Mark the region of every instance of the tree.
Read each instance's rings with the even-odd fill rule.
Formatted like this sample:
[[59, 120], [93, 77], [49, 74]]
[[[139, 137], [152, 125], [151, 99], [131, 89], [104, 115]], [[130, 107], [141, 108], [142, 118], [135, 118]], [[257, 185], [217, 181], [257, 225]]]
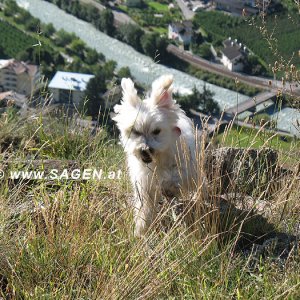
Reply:
[[156, 40], [156, 45], [157, 53], [156, 51], [157, 59], [160, 62], [167, 62], [169, 58], [169, 54], [167, 51], [167, 47], [169, 43], [165, 37], [160, 37], [162, 36], [157, 35]]
[[[99, 12], [93, 5], [89, 4], [87, 4], [86, 6], [85, 4], [86, 10], [86, 18], [88, 22], [93, 22], [91, 23], [95, 25], [97, 23], [95, 22], [98, 18], [99, 20]], [[100, 17], [101, 19], [101, 14]]]
[[249, 55], [247, 59], [246, 60], [244, 68], [244, 72], [253, 75], [259, 75], [264, 74], [266, 73], [266, 69], [260, 64], [259, 59], [256, 55]]
[[34, 32], [39, 32], [40, 22], [38, 19], [34, 18], [31, 19], [24, 24], [26, 30]]
[[65, 61], [63, 56], [58, 52], [55, 52], [55, 54], [53, 54], [53, 58], [54, 64], [56, 67], [57, 69], [57, 67], [62, 65], [63, 66], [65, 65]]
[[152, 57], [156, 62], [160, 62], [165, 60], [167, 55], [166, 49], [168, 44], [166, 40], [157, 33], [152, 33], [150, 34], [144, 34], [141, 38], [141, 45], [144, 53], [148, 56]]
[[44, 33], [44, 34], [46, 37], [50, 37], [55, 33], [55, 29], [52, 23], [47, 24], [43, 25], [42, 24], [42, 29]]
[[5, 58], [3, 57], [7, 57], [6, 56], [4, 52], [4, 49], [0, 44], [0, 57]]
[[193, 93], [190, 95], [183, 96], [177, 95], [175, 96], [176, 100], [177, 98], [182, 108], [186, 113], [188, 115], [190, 115], [190, 109], [199, 109], [200, 102], [199, 97], [199, 92], [194, 86]]
[[108, 61], [104, 64], [102, 68], [102, 72], [106, 80], [107, 79], [112, 79], [114, 75], [115, 67], [116, 69], [117, 63], [115, 61], [111, 60]]
[[141, 38], [141, 44], [143, 51], [146, 55], [152, 57], [154, 60], [156, 53], [156, 34], [154, 33], [150, 34], [144, 34]]
[[114, 17], [112, 11], [109, 9], [105, 9], [100, 12], [100, 16], [99, 21], [98, 28], [102, 31], [111, 36], [113, 35], [115, 29], [114, 26]]
[[71, 43], [73, 39], [78, 38], [73, 34], [71, 34], [62, 29], [58, 31], [57, 30], [56, 36], [56, 40], [55, 38], [56, 45], [63, 47]]
[[24, 50], [23, 50], [16, 55], [16, 59], [22, 61], [26, 62], [31, 60], [30, 55], [28, 49]]
[[75, 57], [70, 65], [68, 65], [67, 70], [71, 72], [83, 73], [87, 73], [86, 70], [86, 69], [82, 63], [82, 61], [79, 57]]
[[[60, 9], [62, 6], [62, 0], [54, 0], [55, 5], [56, 4]], [[52, 2], [53, 0], [50, 0], [50, 2]], [[49, 0], [48, 0], [48, 1], [49, 1]]]
[[199, 94], [200, 104], [200, 110], [204, 113], [208, 114], [217, 115], [220, 113], [220, 108], [218, 104], [213, 98], [214, 94], [211, 90], [207, 89], [206, 84], [205, 84], [203, 88], [203, 92]]
[[177, 96], [177, 100], [178, 99], [183, 110], [189, 115], [189, 110], [192, 109], [199, 110], [205, 114], [219, 115], [220, 111], [220, 108], [218, 104], [215, 100], [213, 100], [214, 93], [208, 89], [207, 88], [205, 84], [202, 92], [200, 92], [194, 87], [192, 91], [192, 94], [184, 96]]
[[20, 9], [16, 2], [14, 1], [6, 1], [5, 4], [4, 15], [7, 16], [12, 16], [16, 14], [16, 13], [20, 11]]
[[117, 74], [119, 78], [132, 78], [132, 75], [130, 71], [129, 67], [122, 67], [118, 72]]
[[21, 24], [25, 24], [31, 20], [32, 18], [32, 17], [29, 12], [25, 11], [22, 11], [20, 12], [16, 15], [15, 15], [14, 19], [16, 23]]
[[99, 56], [98, 52], [94, 49], [88, 48], [86, 51], [85, 58], [85, 62], [90, 65], [96, 64], [99, 60], [100, 57]]
[[210, 59], [212, 58], [212, 54], [210, 49], [210, 45], [208, 44], [203, 44], [199, 46], [198, 51], [197, 51], [200, 56], [206, 59]]
[[202, 44], [204, 41], [204, 39], [201, 33], [202, 32], [195, 32], [192, 37], [192, 43], [198, 45]]
[[85, 20], [89, 21], [88, 18], [88, 9], [86, 5], [81, 5], [80, 3], [79, 8], [79, 9], [76, 15], [79, 18], [83, 20]]
[[85, 44], [82, 40], [78, 39], [74, 39], [71, 43], [70, 46], [69, 46], [73, 53], [74, 53], [79, 56], [79, 57], [83, 59], [84, 55]]
[[78, 0], [74, 0], [76, 1], [72, 1], [72, 4], [70, 8], [70, 13], [76, 16], [79, 16], [80, 15], [81, 7], [81, 6]]
[[44, 63], [48, 65], [54, 64], [54, 57], [55, 53], [52, 48], [32, 47], [31, 46], [26, 49], [18, 54], [16, 58], [23, 61], [29, 61], [36, 64], [40, 64]]
[[125, 25], [121, 25], [118, 29], [118, 32], [117, 37], [121, 40], [130, 45], [136, 50], [141, 52], [142, 49], [141, 44], [141, 38], [144, 34], [144, 32], [139, 26], [132, 24], [123, 24]]
[[81, 104], [81, 110], [83, 110], [86, 115], [92, 116], [93, 119], [97, 119], [99, 112], [100, 111], [104, 111], [105, 107], [105, 104], [102, 95], [106, 90], [106, 85], [105, 83], [106, 79], [103, 73], [98, 73], [98, 74], [88, 82], [87, 87], [85, 93], [85, 98]]

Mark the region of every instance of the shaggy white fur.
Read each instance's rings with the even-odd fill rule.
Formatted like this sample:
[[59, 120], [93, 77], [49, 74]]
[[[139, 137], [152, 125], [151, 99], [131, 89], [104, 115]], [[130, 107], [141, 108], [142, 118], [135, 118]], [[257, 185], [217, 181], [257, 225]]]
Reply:
[[138, 96], [133, 82], [128, 78], [123, 78], [121, 84], [123, 91], [123, 97], [120, 105], [115, 105], [114, 109], [115, 113], [112, 117], [121, 132], [120, 138], [127, 156], [127, 161], [132, 184], [134, 189], [134, 199], [133, 203], [135, 226], [135, 235], [140, 236], [145, 233], [156, 217], [158, 203], [163, 195], [169, 198], [179, 195], [181, 191], [187, 191], [194, 190], [197, 184], [196, 147], [195, 130], [192, 122], [185, 114], [172, 98], [172, 89], [173, 77], [165, 74], [152, 83], [152, 92], [143, 102]]

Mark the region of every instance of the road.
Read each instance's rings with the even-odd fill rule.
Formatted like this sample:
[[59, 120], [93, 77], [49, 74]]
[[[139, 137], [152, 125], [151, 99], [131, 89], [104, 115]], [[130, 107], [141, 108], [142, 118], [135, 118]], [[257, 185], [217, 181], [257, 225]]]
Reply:
[[[128, 24], [126, 23], [136, 24], [128, 15], [120, 11], [113, 8], [112, 9], [112, 13], [113, 11], [115, 25], [118, 26], [122, 24]], [[105, 9], [106, 9], [106, 7], [98, 2], [94, 0], [80, 0], [80, 2], [87, 4], [93, 5], [96, 8], [101, 11]]]
[[[274, 92], [276, 92], [283, 87], [281, 81], [266, 78], [251, 76], [244, 74], [230, 71], [222, 65], [217, 64], [206, 60], [190, 53], [170, 44], [167, 49], [167, 51], [196, 67], [222, 76], [228, 77], [251, 86], [262, 89], [267, 90], [271, 90]], [[293, 91], [294, 95], [300, 96], [300, 87], [295, 83], [289, 85], [289, 90]]]
[[217, 118], [205, 115], [198, 111], [190, 109], [191, 114], [193, 115], [192, 120], [193, 118], [194, 123], [199, 130], [206, 130], [209, 136], [212, 137], [217, 133], [223, 132], [225, 127], [232, 122], [237, 125], [241, 127], [245, 127], [251, 129], [255, 129], [259, 131], [268, 132], [272, 134], [277, 134], [291, 137], [295, 138], [295, 135], [283, 130], [276, 129], [276, 130], [265, 127], [262, 127], [258, 125], [246, 123], [237, 119], [235, 115], [230, 114], [226, 114], [226, 113], [219, 118]]
[[181, 10], [183, 15], [184, 16], [186, 20], [190, 20], [194, 17], [195, 13], [188, 8], [183, 1], [184, 0], [176, 0], [177, 4]]
[[226, 113], [232, 115], [239, 114], [245, 111], [250, 110], [254, 107], [267, 101], [270, 99], [272, 99], [276, 98], [276, 93], [272, 92], [262, 92], [254, 97], [254, 98], [251, 97], [250, 99], [243, 102], [238, 105], [239, 106], [236, 105], [230, 108], [225, 110]]

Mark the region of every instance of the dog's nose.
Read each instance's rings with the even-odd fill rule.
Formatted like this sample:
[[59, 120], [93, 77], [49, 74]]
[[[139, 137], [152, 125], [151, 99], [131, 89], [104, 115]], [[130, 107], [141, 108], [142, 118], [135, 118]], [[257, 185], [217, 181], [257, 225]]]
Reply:
[[141, 149], [140, 152], [141, 157], [143, 161], [143, 162], [148, 163], [152, 162], [152, 160], [151, 156], [149, 152], [151, 152], [149, 148], [149, 150]]
[[149, 154], [147, 150], [143, 149], [141, 149], [140, 152], [142, 156], [148, 155]]

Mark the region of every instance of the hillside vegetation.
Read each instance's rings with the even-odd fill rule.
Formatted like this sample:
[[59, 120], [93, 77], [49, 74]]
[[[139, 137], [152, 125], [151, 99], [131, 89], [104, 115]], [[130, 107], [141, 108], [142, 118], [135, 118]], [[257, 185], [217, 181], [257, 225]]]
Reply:
[[[299, 31], [300, 25], [299, 14], [293, 11], [289, 12], [284, 11], [276, 15], [267, 16], [265, 20], [266, 24], [263, 25], [261, 17], [249, 18], [241, 18], [228, 16], [221, 12], [213, 11], [215, 12], [200, 12], [196, 14], [194, 21], [195, 29], [203, 28], [210, 37], [214, 45], [221, 44], [223, 40], [229, 37], [236, 39], [246, 46], [265, 62], [265, 66], [274, 65], [275, 61], [281, 62], [283, 60], [285, 63], [290, 62], [299, 67], [300, 63], [299, 49], [300, 39]], [[269, 69], [270, 75], [271, 70]]]
[[0, 19], [0, 50], [1, 48], [4, 55], [5, 56], [11, 58], [11, 57], [15, 57], [22, 51], [27, 48], [37, 44], [38, 40], [32, 37], [28, 34], [27, 34], [8, 23], [3, 20]]
[[[298, 187], [294, 184], [287, 194], [287, 189], [270, 199], [260, 199], [271, 205], [265, 212], [271, 209], [272, 213], [260, 218], [256, 228], [286, 232], [275, 238], [269, 235], [264, 241], [255, 240], [245, 248], [238, 242], [244, 231], [239, 227], [247, 218], [247, 214], [237, 222], [237, 227], [229, 227], [227, 235], [219, 225], [219, 217], [213, 211], [201, 214], [190, 227], [183, 221], [173, 219], [169, 212], [144, 239], [134, 238], [131, 211], [127, 203], [131, 196], [131, 191], [125, 165], [124, 153], [114, 138], [108, 136], [103, 128], [91, 137], [89, 130], [80, 130], [72, 120], [66, 120], [61, 116], [40, 116], [28, 119], [20, 119], [9, 114], [0, 116], [0, 167], [6, 174], [0, 183], [0, 296], [9, 299], [232, 299], [298, 299], [300, 282], [299, 249], [294, 246], [286, 249], [290, 237], [297, 232], [300, 213]], [[8, 178], [9, 170], [31, 169], [27, 162], [31, 160], [57, 159], [59, 168], [63, 168], [67, 159], [75, 161], [83, 168], [100, 168], [106, 171], [122, 171], [121, 179], [86, 180], [12, 180]], [[242, 141], [246, 147], [252, 144]], [[294, 152], [293, 147], [286, 152]], [[40, 169], [47, 169], [41, 164]], [[246, 204], [240, 197], [241, 203]]]

